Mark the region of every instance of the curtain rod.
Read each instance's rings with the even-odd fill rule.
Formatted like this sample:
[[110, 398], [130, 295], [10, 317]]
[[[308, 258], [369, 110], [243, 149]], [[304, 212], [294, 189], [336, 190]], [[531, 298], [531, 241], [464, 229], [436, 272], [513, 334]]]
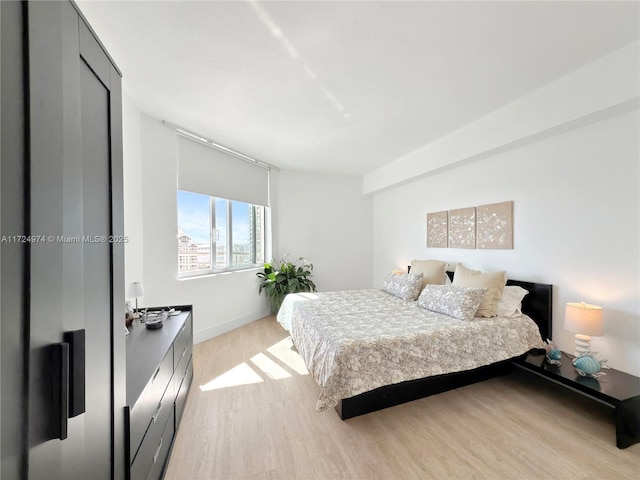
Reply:
[[270, 170], [272, 169], [279, 170], [279, 168], [274, 165], [262, 161], [241, 153], [217, 143], [212, 141], [201, 135], [162, 119], [162, 123], [166, 126], [175, 130], [179, 134], [190, 139], [209, 147], [223, 152], [238, 158], [254, 165]]

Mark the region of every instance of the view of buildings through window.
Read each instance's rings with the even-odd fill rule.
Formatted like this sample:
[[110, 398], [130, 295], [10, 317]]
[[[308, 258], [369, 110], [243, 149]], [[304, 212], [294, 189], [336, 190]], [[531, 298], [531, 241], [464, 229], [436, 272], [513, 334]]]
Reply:
[[199, 273], [204, 274], [264, 263], [264, 207], [227, 199], [213, 197], [196, 193], [178, 190], [177, 196], [178, 216], [178, 273], [187, 276]]

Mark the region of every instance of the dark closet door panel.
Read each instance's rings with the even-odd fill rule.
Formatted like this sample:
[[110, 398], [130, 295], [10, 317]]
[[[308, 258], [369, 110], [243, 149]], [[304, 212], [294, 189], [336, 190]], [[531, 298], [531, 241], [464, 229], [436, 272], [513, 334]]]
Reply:
[[[25, 348], [24, 327], [26, 319], [25, 305], [26, 281], [25, 266], [27, 244], [11, 242], [1, 244], [1, 311], [0, 315], [2, 382], [0, 405], [1, 409], [1, 463], [0, 479], [22, 478], [26, 477], [26, 446], [27, 436], [24, 427], [27, 421], [25, 392], [26, 372], [24, 368]], [[0, 15], [1, 103], [1, 132], [2, 138], [0, 156], [1, 203], [2, 207], [0, 234], [10, 236], [28, 234], [28, 229], [25, 202], [25, 139], [24, 70], [22, 26], [23, 16], [23, 5], [19, 2], [0, 2]]]
[[[0, 2], [2, 130], [1, 155], [2, 234], [10, 236], [31, 235], [40, 240], [29, 243], [6, 243], [2, 245], [2, 413], [2, 478], [12, 478], [125, 478], [124, 406], [126, 401], [124, 318], [124, 244], [108, 242], [123, 235], [122, 116], [120, 74], [72, 2], [65, 1]], [[73, 355], [66, 356], [65, 332], [85, 331], [86, 348], [74, 341]], [[73, 410], [68, 411], [65, 380], [73, 381]], [[83, 380], [87, 384], [84, 409], [81, 394]], [[76, 360], [86, 359], [84, 375]]]
[[92, 470], [110, 474], [111, 468], [111, 319], [111, 260], [109, 240], [110, 232], [110, 195], [109, 92], [89, 67], [82, 61], [80, 68], [81, 88], [82, 146], [83, 168], [83, 221], [85, 241], [83, 245], [84, 283], [84, 318], [87, 325], [86, 336], [86, 363], [87, 367], [86, 383], [87, 405], [91, 405], [91, 410], [87, 409], [84, 434], [87, 457], [92, 459]]
[[79, 30], [80, 54], [87, 64], [93, 71], [96, 77], [109, 89], [111, 85], [111, 64], [101, 47], [82, 19], [79, 19]]
[[122, 108], [121, 76], [112, 65], [111, 72], [110, 107], [111, 173], [111, 222], [112, 234], [116, 240], [110, 245], [112, 258], [112, 319], [111, 326], [113, 374], [113, 421], [115, 427], [113, 431], [114, 459], [113, 468], [113, 478], [119, 479], [125, 478], [126, 453], [125, 428], [125, 410], [123, 406], [126, 405], [126, 345], [123, 333], [124, 315], [121, 306], [125, 305], [124, 240], [124, 204], [123, 181]]
[[[116, 246], [109, 241], [123, 233], [121, 100], [120, 77], [70, 1], [51, 2], [27, 2], [28, 62], [29, 123], [28, 186], [30, 230], [33, 235], [45, 235], [50, 241], [30, 245], [29, 279], [29, 316], [26, 327], [29, 341], [29, 394], [28, 421], [29, 427], [28, 476], [35, 478], [124, 478], [124, 435], [125, 371], [123, 323], [124, 287], [123, 243]], [[50, 345], [63, 341], [65, 331], [85, 330], [85, 411], [68, 420], [67, 438], [61, 441], [54, 436], [60, 429], [59, 414], [51, 409], [50, 398], [56, 387], [46, 366], [50, 363]]]
[[65, 105], [65, 71], [77, 69], [73, 53], [65, 54], [66, 50], [77, 45], [77, 21], [69, 4], [58, 2], [30, 2], [25, 4], [27, 18], [29, 103], [28, 148], [29, 179], [28, 183], [30, 234], [51, 237], [52, 241], [33, 243], [29, 246], [29, 298], [27, 331], [29, 336], [29, 408], [28, 412], [29, 438], [29, 476], [35, 478], [61, 478], [65, 472], [66, 452], [83, 448], [82, 439], [75, 435], [76, 425], [69, 425], [70, 437], [63, 442], [57, 439], [60, 429], [60, 413], [51, 402], [56, 389], [49, 367], [52, 363], [52, 345], [62, 341], [63, 319], [70, 315], [65, 303], [64, 275], [70, 266], [65, 266], [65, 243], [54, 241], [76, 222], [64, 214], [65, 195], [75, 196], [75, 203], [82, 203], [74, 191], [65, 191], [64, 160], [66, 154], [73, 156], [74, 151], [64, 149], [75, 142], [72, 131], [65, 129], [65, 125], [73, 115], [71, 109], [79, 104]]

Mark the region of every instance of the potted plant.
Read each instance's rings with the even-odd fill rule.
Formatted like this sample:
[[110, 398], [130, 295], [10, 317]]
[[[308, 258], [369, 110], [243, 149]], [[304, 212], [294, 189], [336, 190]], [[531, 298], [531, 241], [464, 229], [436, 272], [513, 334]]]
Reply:
[[287, 293], [310, 292], [316, 291], [316, 286], [310, 278], [312, 276], [313, 266], [309, 261], [302, 257], [299, 258], [300, 266], [292, 262], [286, 261], [286, 253], [279, 262], [274, 260], [269, 263], [264, 263], [264, 270], [255, 274], [263, 280], [259, 287], [259, 295], [264, 290], [266, 295], [270, 301], [273, 313], [277, 313]]

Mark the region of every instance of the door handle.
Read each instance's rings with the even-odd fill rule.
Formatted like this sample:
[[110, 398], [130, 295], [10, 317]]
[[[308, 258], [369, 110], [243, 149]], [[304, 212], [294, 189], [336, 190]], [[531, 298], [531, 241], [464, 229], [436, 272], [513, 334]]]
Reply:
[[59, 413], [59, 421], [57, 427], [56, 437], [62, 440], [67, 439], [68, 407], [69, 353], [69, 345], [63, 341], [52, 345], [52, 374], [53, 378], [52, 391], [52, 401], [54, 409]]
[[85, 356], [85, 329], [65, 332], [63, 336], [64, 342], [68, 344], [69, 348], [69, 390], [68, 417], [72, 418], [85, 412], [86, 369]]

